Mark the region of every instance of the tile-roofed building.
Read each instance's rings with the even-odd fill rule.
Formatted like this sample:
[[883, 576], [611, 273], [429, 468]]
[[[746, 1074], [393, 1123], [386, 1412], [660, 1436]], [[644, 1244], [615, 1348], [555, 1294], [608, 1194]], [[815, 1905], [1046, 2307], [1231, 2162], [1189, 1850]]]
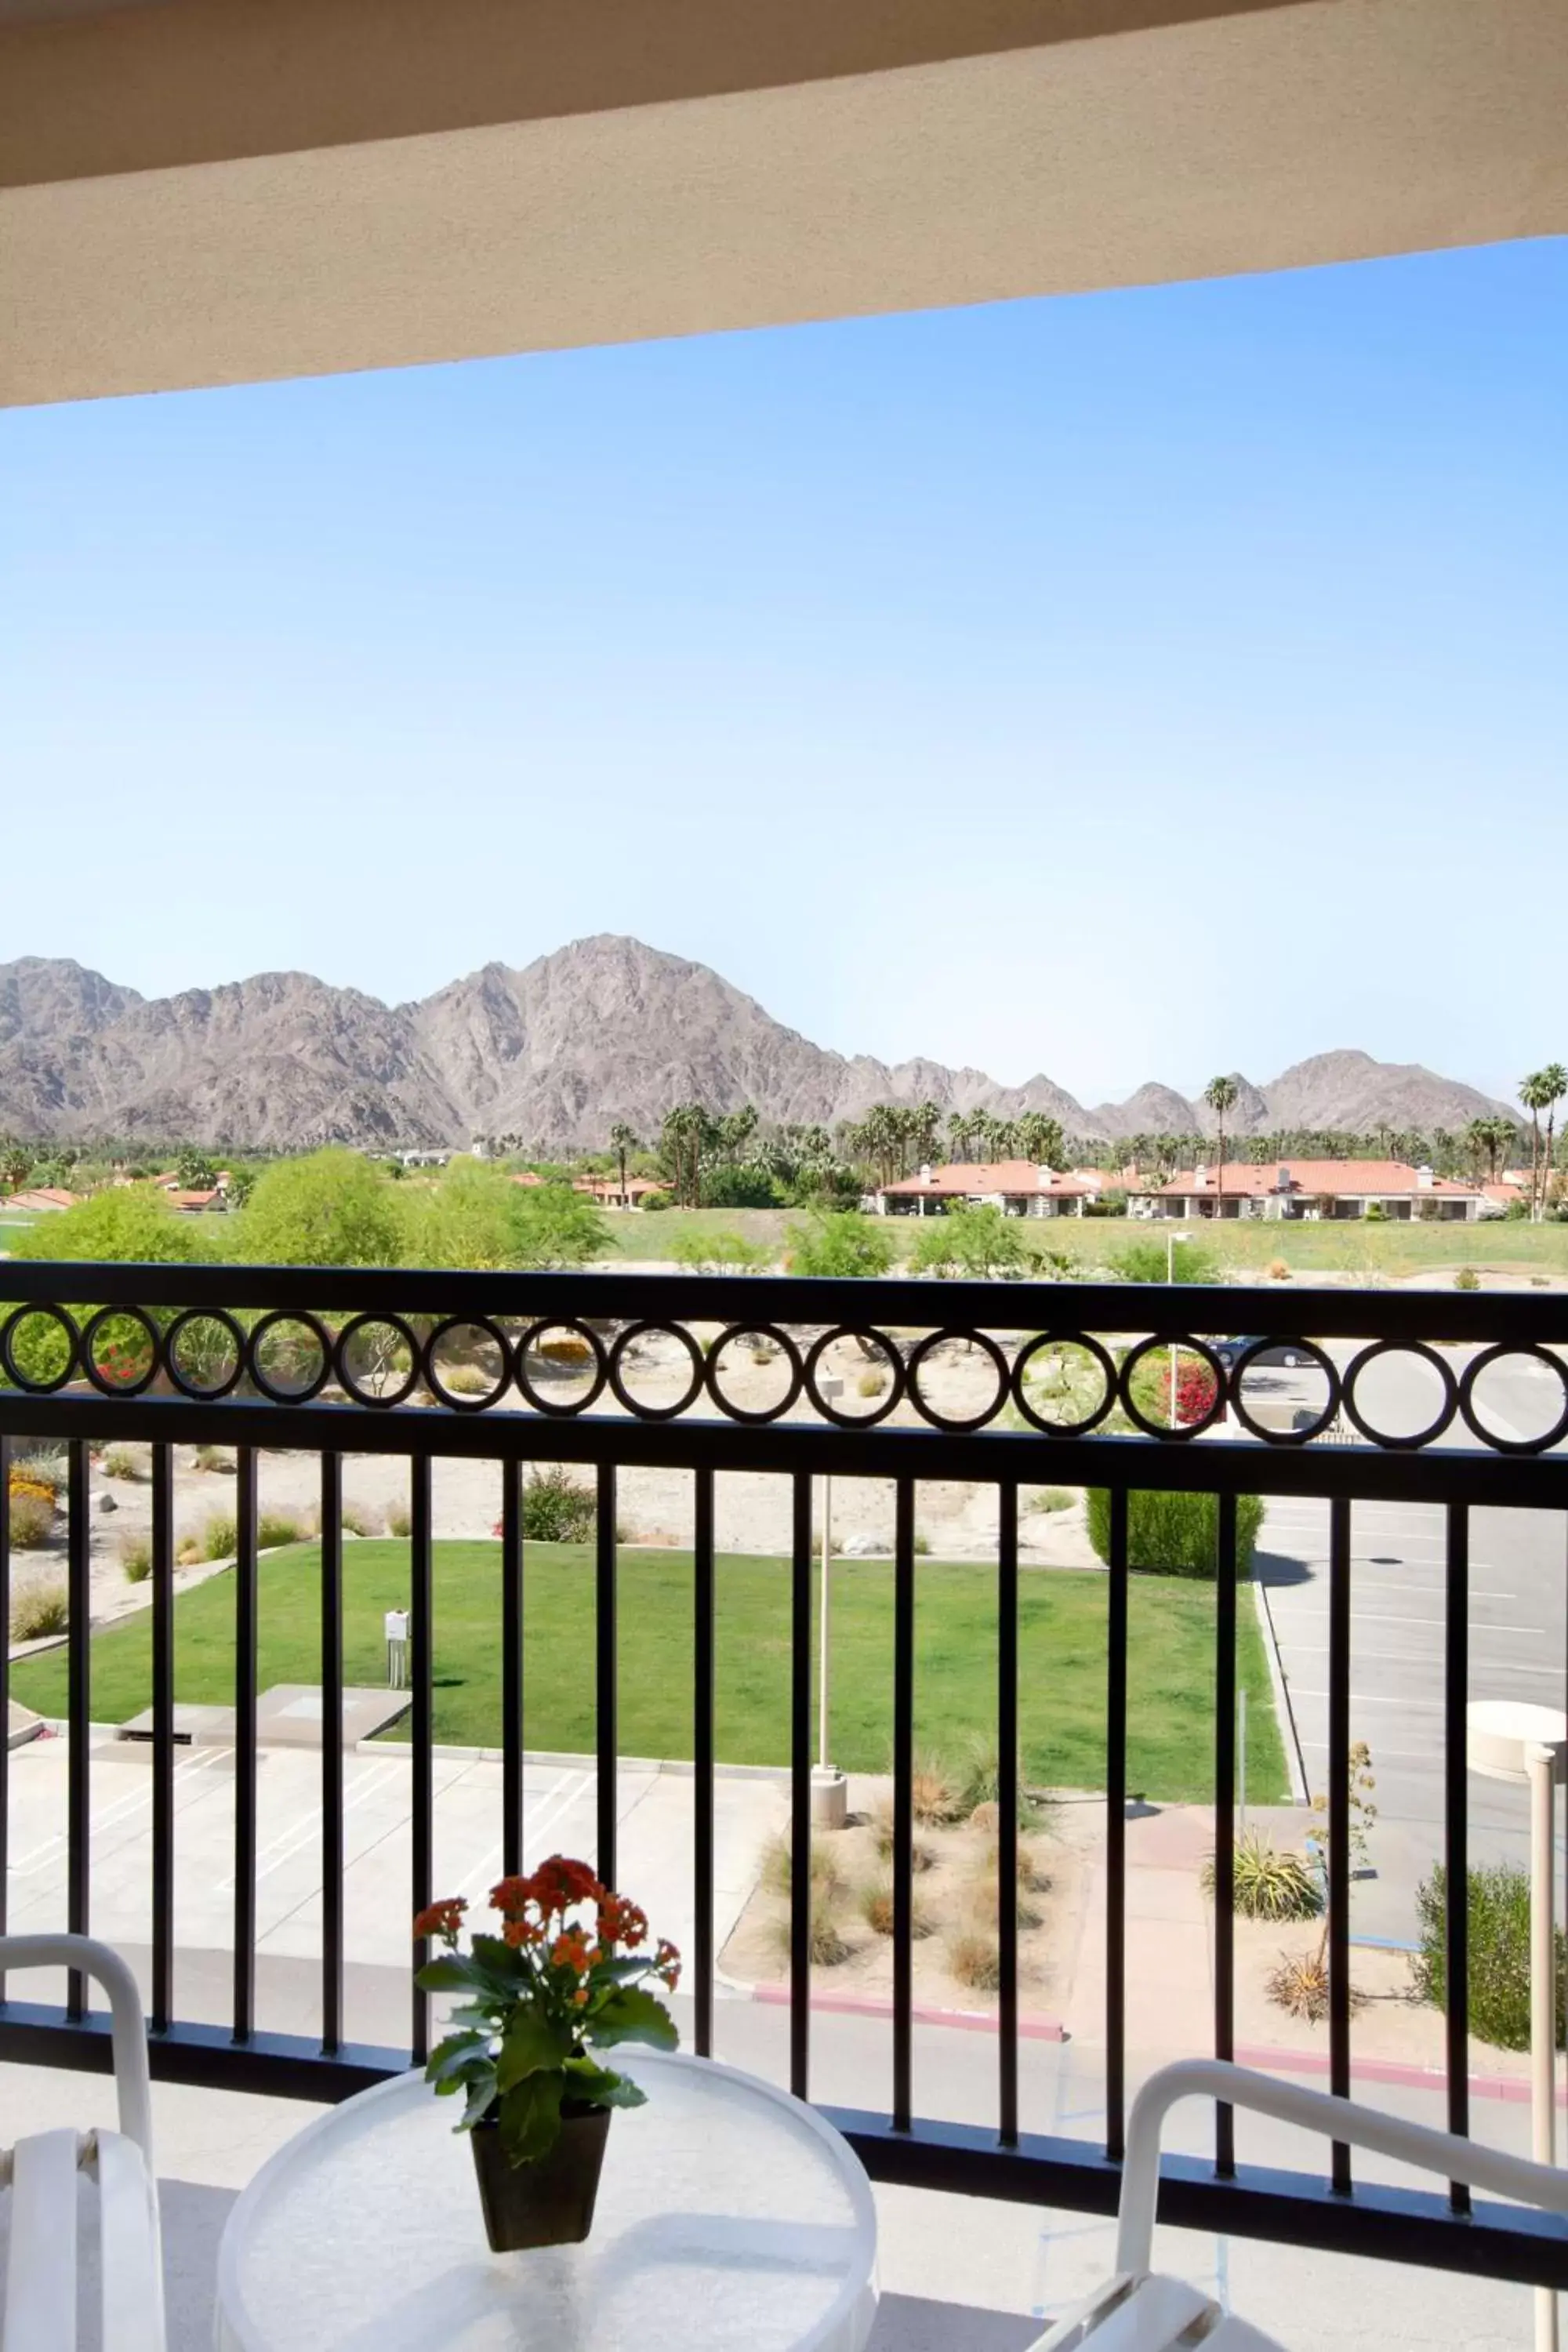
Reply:
[[1083, 1213], [1085, 1202], [1097, 1197], [1106, 1181], [1098, 1171], [1064, 1173], [1028, 1160], [1015, 1159], [994, 1163], [963, 1162], [923, 1167], [915, 1175], [879, 1188], [873, 1199], [878, 1214], [923, 1214], [933, 1209], [940, 1214], [954, 1201], [970, 1205], [999, 1205], [1006, 1213], [1042, 1216]]
[[1203, 1163], [1158, 1185], [1134, 1182], [1129, 1186], [1128, 1211], [1132, 1216], [1185, 1218], [1224, 1216], [1279, 1219], [1352, 1219], [1365, 1216], [1373, 1202], [1386, 1218], [1472, 1221], [1483, 1214], [1487, 1203], [1480, 1188], [1436, 1176], [1431, 1169], [1389, 1160], [1289, 1160], [1225, 1164], [1223, 1171]]

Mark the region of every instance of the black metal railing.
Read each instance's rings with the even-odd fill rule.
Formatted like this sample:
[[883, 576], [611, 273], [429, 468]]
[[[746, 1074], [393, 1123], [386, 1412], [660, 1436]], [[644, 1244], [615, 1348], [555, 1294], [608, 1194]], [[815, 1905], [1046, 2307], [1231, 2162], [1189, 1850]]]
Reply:
[[[3, 1265], [0, 1270], [0, 1450], [63, 1440], [68, 1455], [68, 1927], [90, 1928], [89, 1445], [125, 1439], [152, 1445], [152, 2025], [153, 2070], [163, 2078], [313, 2098], [342, 2096], [425, 2054], [427, 2001], [412, 1989], [408, 2048], [366, 2049], [344, 2042], [342, 1716], [344, 1454], [409, 1459], [412, 1911], [430, 1900], [434, 1819], [432, 1463], [446, 1456], [499, 1461], [503, 1869], [522, 1867], [526, 1577], [521, 1481], [531, 1461], [587, 1465], [598, 1483], [593, 1575], [598, 1868], [615, 1878], [619, 1675], [616, 1479], [622, 1467], [679, 1467], [693, 1476], [694, 2039], [706, 2054], [714, 2037], [715, 1476], [767, 1472], [791, 1480], [789, 1794], [795, 1853], [811, 1835], [813, 1478], [821, 1474], [893, 1482], [891, 2113], [835, 2113], [879, 2179], [1102, 2211], [1115, 2206], [1126, 2095], [1126, 1861], [1130, 1496], [1164, 1489], [1218, 1496], [1214, 1681], [1215, 2055], [1234, 2055], [1238, 1497], [1321, 1496], [1330, 1508], [1329, 1748], [1349, 1756], [1352, 1504], [1395, 1499], [1446, 1510], [1442, 1845], [1449, 1887], [1465, 1885], [1469, 1515], [1476, 1507], [1567, 1510], [1568, 1304], [1552, 1296], [710, 1277]], [[1106, 2126], [1102, 2148], [1020, 2129], [1018, 1916], [1019, 1486], [1046, 1480], [1108, 1489]], [[994, 1713], [1000, 1741], [996, 2122], [983, 2129], [919, 2116], [913, 2043], [916, 1495], [923, 1479], [981, 1483], [999, 1496]], [[305, 1448], [321, 1460], [321, 1876], [320, 2036], [265, 2033], [256, 2024], [258, 1452]], [[220, 2028], [174, 2013], [174, 1531], [172, 1447], [178, 1442], [236, 1448], [234, 1969], [231, 2020]], [[1228, 2110], [1217, 2113], [1213, 2161], [1169, 2160], [1160, 2210], [1171, 2222], [1568, 2287], [1568, 2241], [1557, 2224], [1503, 2208], [1352, 2182], [1348, 2149], [1335, 2148], [1328, 2179], [1239, 2166]], [[1330, 2082], [1350, 2091], [1350, 1829], [1346, 1774], [1331, 1771], [1327, 1872]], [[107, 2035], [75, 1982], [64, 2009], [0, 2003], [0, 2053], [38, 2063], [108, 2066]], [[1468, 2129], [1467, 1909], [1452, 1902], [1446, 1916], [1447, 2123]], [[808, 1873], [795, 1871], [789, 1950], [789, 2080], [803, 2097], [812, 2089]], [[1488, 1418], [1487, 1369], [1523, 1357], [1558, 1380], [1562, 1402], [1528, 1434]], [[1419, 1364], [1438, 1405], [1422, 1429], [1380, 1430], [1367, 1398], [1372, 1366], [1399, 1349]], [[1152, 1350], [1180, 1347], [1206, 1370], [1209, 1402], [1177, 1428], [1151, 1412], [1138, 1370]], [[1250, 1377], [1263, 1346], [1289, 1340], [1311, 1374], [1317, 1403], [1283, 1423], [1260, 1413]], [[743, 1406], [724, 1384], [729, 1349], [764, 1346], [782, 1380], [767, 1406]], [[831, 1350], [853, 1340], [886, 1376], [859, 1413], [826, 1378]], [[991, 1371], [991, 1395], [954, 1411], [937, 1377], [957, 1344]], [[1059, 1412], [1044, 1404], [1031, 1369], [1068, 1350], [1089, 1385]], [[643, 1371], [655, 1334], [681, 1367], [675, 1387], [651, 1391]], [[0, 1475], [0, 1608], [10, 1603], [6, 1477]], [[0, 1742], [0, 1865], [8, 1854], [8, 1761]], [[1233, 1361], [1211, 1337], [1241, 1327], [1255, 1343]]]

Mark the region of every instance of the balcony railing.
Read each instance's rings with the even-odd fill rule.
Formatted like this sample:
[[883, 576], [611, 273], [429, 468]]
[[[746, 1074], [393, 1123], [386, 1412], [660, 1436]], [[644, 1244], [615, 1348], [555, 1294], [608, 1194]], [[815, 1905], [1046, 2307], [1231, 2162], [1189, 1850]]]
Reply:
[[[598, 1488], [592, 1595], [599, 1873], [616, 1878], [618, 1704], [616, 1471], [641, 1465], [689, 1471], [694, 1498], [691, 1715], [695, 2042], [707, 2054], [714, 2033], [715, 1477], [770, 1472], [791, 1482], [789, 1791], [795, 1853], [811, 1837], [813, 1481], [819, 1474], [892, 1482], [892, 2100], [888, 2115], [835, 2112], [876, 2179], [1097, 2212], [1115, 2207], [1126, 2095], [1129, 1496], [1161, 1489], [1218, 1496], [1214, 1672], [1215, 1968], [1212, 2054], [1234, 2055], [1238, 1497], [1320, 1496], [1329, 1503], [1329, 1753], [1350, 1753], [1352, 1507], [1360, 1499], [1440, 1506], [1445, 1513], [1441, 1826], [1448, 1886], [1467, 1883], [1466, 1725], [1472, 1509], [1568, 1510], [1565, 1304], [1554, 1297], [659, 1276], [9, 1265], [0, 1267], [0, 1448], [59, 1440], [68, 1446], [68, 1722], [66, 1926], [90, 1928], [89, 1446], [126, 1440], [152, 1444], [151, 2004], [153, 2072], [164, 2079], [319, 2099], [342, 2097], [426, 2053], [428, 2004], [411, 1984], [407, 2048], [364, 2048], [344, 2041], [342, 1699], [344, 1454], [408, 1458], [412, 1830], [409, 1912], [430, 1900], [434, 1811], [432, 1464], [457, 1456], [499, 1462], [503, 1869], [522, 1867], [526, 1580], [521, 1482], [531, 1461], [587, 1465]], [[1020, 2129], [1018, 1930], [1019, 1488], [1046, 1480], [1109, 1489], [1105, 2126], [1101, 2147]], [[922, 2118], [918, 2109], [913, 2028], [916, 1493], [935, 1478], [995, 1489], [1000, 1958], [994, 2124], [986, 2129]], [[321, 2032], [306, 2039], [257, 2027], [258, 1454], [304, 1448], [321, 1459]], [[222, 2027], [174, 2012], [174, 1444], [179, 1443], [237, 1449], [232, 2018]], [[1568, 2288], [1568, 2241], [1554, 2223], [1513, 2210], [1353, 2181], [1342, 2147], [1326, 2179], [1238, 2165], [1230, 2112], [1218, 2108], [1212, 2158], [1169, 2161], [1161, 2217], [1185, 2225]], [[1327, 1895], [1330, 2086], [1351, 2091], [1350, 1802], [1345, 1771], [1331, 1771]], [[107, 2067], [107, 2033], [78, 1982], [63, 2009], [0, 2003], [0, 2053], [22, 2061]], [[1314, 1407], [1284, 1422], [1263, 1417], [1246, 1357], [1227, 1370], [1202, 1336], [1236, 1330], [1293, 1346], [1312, 1375]], [[1468, 2130], [1467, 1911], [1447, 1911], [1447, 2124]], [[1152, 1413], [1138, 1367], [1175, 1344], [1208, 1365], [1215, 1402], [1193, 1426]], [[812, 2093], [809, 1892], [797, 1869], [789, 1930], [789, 2080]], [[1563, 1405], [1525, 1435], [1488, 1415], [1487, 1370], [1522, 1356], [1558, 1380]], [[1424, 1429], [1380, 1430], [1370, 1402], [1381, 1358], [1413, 1358], [1438, 1405]], [[725, 1387], [730, 1349], [743, 1343], [778, 1366], [775, 1394], [743, 1409]], [[824, 1374], [847, 1343], [885, 1376], [874, 1397], [845, 1396]], [[942, 1372], [959, 1351], [989, 1391], [958, 1410]], [[1082, 1380], [1045, 1405], [1034, 1371], [1069, 1359]], [[0, 1604], [9, 1605], [6, 1479], [0, 1475]], [[7, 1759], [0, 1744], [0, 1849], [9, 1838]], [[646, 1372], [655, 1334], [666, 1370]]]

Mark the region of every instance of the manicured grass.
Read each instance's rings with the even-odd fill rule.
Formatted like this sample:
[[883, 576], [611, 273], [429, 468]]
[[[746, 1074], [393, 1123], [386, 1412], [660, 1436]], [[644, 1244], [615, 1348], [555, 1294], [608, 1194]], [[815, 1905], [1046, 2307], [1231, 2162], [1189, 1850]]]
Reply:
[[[1131, 1591], [1129, 1783], [1133, 1790], [1171, 1801], [1212, 1798], [1214, 1589], [1190, 1581], [1139, 1576]], [[1107, 1580], [1089, 1573], [1026, 1570], [1020, 1581], [1020, 1709], [1026, 1769], [1042, 1783], [1103, 1787]], [[783, 1559], [724, 1555], [717, 1564], [717, 1748], [725, 1762], [783, 1764], [789, 1757], [789, 1570]], [[619, 1578], [621, 1750], [629, 1754], [679, 1759], [691, 1755], [692, 1570], [689, 1553], [626, 1551]], [[917, 1742], [954, 1761], [995, 1723], [995, 1573], [988, 1565], [920, 1561], [917, 1567]], [[594, 1572], [589, 1547], [530, 1545], [526, 1581], [527, 1744], [540, 1749], [588, 1753], [594, 1745]], [[435, 1546], [435, 1731], [437, 1741], [464, 1746], [500, 1743], [500, 1546], [485, 1542], [443, 1542]], [[892, 1569], [888, 1562], [846, 1560], [834, 1566], [834, 1750], [842, 1768], [886, 1770], [891, 1740]], [[260, 1565], [260, 1685], [319, 1682], [318, 1547], [308, 1543], [266, 1558]], [[408, 1603], [407, 1546], [376, 1538], [344, 1545], [344, 1679], [373, 1687], [384, 1683], [384, 1611]], [[185, 1702], [232, 1703], [234, 1583], [226, 1573], [184, 1593], [176, 1603], [176, 1698]], [[151, 1704], [150, 1614], [143, 1612], [98, 1634], [92, 1644], [92, 1717], [121, 1722]], [[1275, 1801], [1289, 1794], [1265, 1656], [1250, 1602], [1243, 1596], [1238, 1663], [1248, 1696], [1249, 1797]], [[67, 1709], [64, 1651], [15, 1665], [13, 1696], [49, 1717]]]
[[[1320, 1272], [1393, 1277], [1468, 1265], [1568, 1275], [1568, 1225], [1492, 1220], [1475, 1224], [1322, 1223], [1204, 1222], [1174, 1227], [1190, 1234], [1227, 1270], [1242, 1279], [1260, 1277], [1276, 1259], [1305, 1277]], [[662, 1259], [676, 1234], [737, 1231], [784, 1255], [790, 1229], [805, 1218], [804, 1212], [713, 1210], [609, 1215], [604, 1219], [616, 1254], [635, 1259]], [[1086, 1278], [1111, 1270], [1116, 1256], [1131, 1242], [1152, 1236], [1163, 1242], [1168, 1228], [1161, 1222], [1071, 1217], [1027, 1223], [1026, 1238], [1037, 1247], [1065, 1255]], [[921, 1229], [920, 1219], [900, 1217], [887, 1222], [903, 1259], [912, 1252]]]

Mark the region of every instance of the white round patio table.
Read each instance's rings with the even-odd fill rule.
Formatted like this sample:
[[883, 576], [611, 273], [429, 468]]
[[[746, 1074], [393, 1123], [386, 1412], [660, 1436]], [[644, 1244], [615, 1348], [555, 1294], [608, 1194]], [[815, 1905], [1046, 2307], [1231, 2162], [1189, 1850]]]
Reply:
[[220, 2243], [216, 2339], [220, 2352], [861, 2352], [875, 2315], [876, 2221], [868, 2178], [845, 2140], [814, 2112], [767, 2084], [714, 2061], [644, 2052], [614, 2060], [647, 2091], [647, 2105], [613, 2116], [593, 2231], [585, 2244], [495, 2255], [487, 2245], [468, 2142], [453, 2132], [458, 2101], [437, 2098], [416, 2072], [381, 2084], [314, 2121], [268, 2161], [234, 2206]]

